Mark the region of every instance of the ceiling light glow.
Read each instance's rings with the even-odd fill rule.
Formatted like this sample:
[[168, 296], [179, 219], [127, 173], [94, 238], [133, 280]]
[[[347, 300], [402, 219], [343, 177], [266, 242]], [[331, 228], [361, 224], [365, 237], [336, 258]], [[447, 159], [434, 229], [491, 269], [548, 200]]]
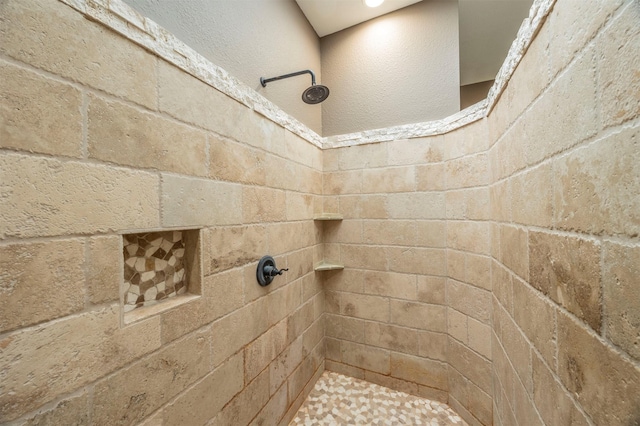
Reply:
[[385, 0], [363, 0], [363, 2], [366, 6], [371, 7], [377, 7], [381, 5], [384, 1]]

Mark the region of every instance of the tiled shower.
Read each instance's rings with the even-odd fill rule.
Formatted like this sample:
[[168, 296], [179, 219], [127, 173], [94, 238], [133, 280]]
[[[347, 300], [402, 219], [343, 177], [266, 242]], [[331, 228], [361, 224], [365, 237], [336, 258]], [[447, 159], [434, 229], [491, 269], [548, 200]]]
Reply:
[[[538, 1], [487, 101], [444, 120], [323, 139], [117, 0], [11, 1], [0, 2], [0, 295], [0, 424], [272, 425], [289, 423], [325, 371], [447, 404], [468, 424], [524, 425], [543, 424], [629, 425], [640, 421], [640, 195], [640, 55], [640, 9], [636, 0], [583, 1]], [[256, 283], [256, 265], [265, 253], [288, 271], [263, 288]]]

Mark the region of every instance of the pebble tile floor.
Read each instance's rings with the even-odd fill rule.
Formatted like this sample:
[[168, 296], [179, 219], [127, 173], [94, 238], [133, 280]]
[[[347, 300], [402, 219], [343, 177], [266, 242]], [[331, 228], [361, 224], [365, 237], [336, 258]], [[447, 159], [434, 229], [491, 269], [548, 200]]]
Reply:
[[292, 421], [288, 426], [301, 425], [309, 426], [314, 425], [424, 425], [430, 426], [457, 425], [465, 426], [467, 425], [448, 405], [422, 398], [333, 372], [325, 371]]

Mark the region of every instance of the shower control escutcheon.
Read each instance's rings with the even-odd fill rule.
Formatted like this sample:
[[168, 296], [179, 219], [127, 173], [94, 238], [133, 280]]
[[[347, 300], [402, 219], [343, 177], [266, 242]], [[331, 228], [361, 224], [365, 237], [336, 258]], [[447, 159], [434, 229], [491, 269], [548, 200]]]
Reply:
[[284, 274], [282, 273], [289, 270], [285, 268], [278, 270], [276, 266], [275, 261], [271, 256], [265, 255], [267, 256], [262, 257], [258, 264], [256, 275], [258, 283], [262, 286], [266, 286], [270, 284], [273, 280], [275, 276]]

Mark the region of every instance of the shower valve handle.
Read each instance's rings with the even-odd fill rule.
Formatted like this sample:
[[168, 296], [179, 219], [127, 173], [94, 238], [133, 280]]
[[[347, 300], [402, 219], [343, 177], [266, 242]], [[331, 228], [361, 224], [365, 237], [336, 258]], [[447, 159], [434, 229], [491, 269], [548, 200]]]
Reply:
[[283, 273], [284, 272], [289, 270], [288, 268], [284, 268], [279, 270], [274, 266], [273, 266], [268, 265], [264, 267], [265, 276], [266, 275], [273, 277], [277, 275], [282, 275]]

